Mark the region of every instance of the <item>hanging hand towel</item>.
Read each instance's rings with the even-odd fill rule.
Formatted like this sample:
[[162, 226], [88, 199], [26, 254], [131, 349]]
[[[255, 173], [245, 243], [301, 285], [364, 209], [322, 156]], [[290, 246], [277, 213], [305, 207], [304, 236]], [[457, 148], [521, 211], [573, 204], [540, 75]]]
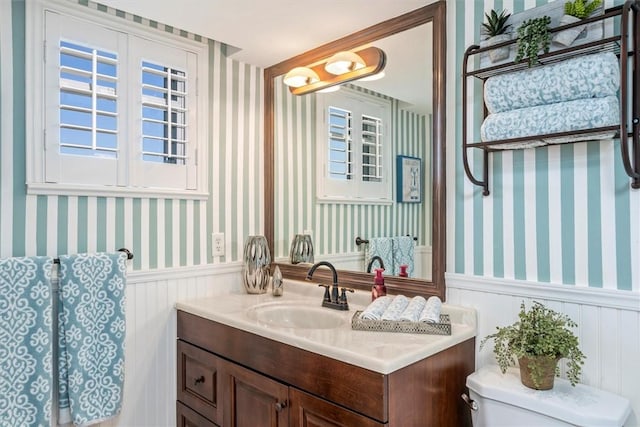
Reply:
[[52, 325], [51, 276], [52, 258], [46, 257], [0, 259], [0, 426], [50, 426], [53, 381], [52, 372]]
[[387, 237], [381, 237], [377, 238], [373, 238], [369, 239], [369, 244], [367, 245], [365, 257], [365, 265], [368, 265], [371, 260], [371, 258], [377, 255], [383, 260], [385, 271], [389, 273], [393, 272], [393, 257], [394, 253], [393, 242], [393, 238]]
[[367, 306], [363, 312], [361, 313], [360, 318], [370, 320], [380, 320], [382, 315], [388, 307], [392, 301], [394, 297], [387, 296], [383, 296], [377, 298]]
[[124, 378], [125, 304], [126, 254], [119, 252], [111, 254], [103, 253], [60, 256], [59, 363], [60, 423], [72, 421], [76, 426], [98, 423], [117, 415], [121, 410]]
[[407, 270], [409, 278], [414, 276], [414, 254], [415, 242], [411, 236], [399, 236], [393, 238], [393, 270], [390, 270], [394, 276], [398, 276], [400, 272], [400, 265], [406, 265], [408, 266]]

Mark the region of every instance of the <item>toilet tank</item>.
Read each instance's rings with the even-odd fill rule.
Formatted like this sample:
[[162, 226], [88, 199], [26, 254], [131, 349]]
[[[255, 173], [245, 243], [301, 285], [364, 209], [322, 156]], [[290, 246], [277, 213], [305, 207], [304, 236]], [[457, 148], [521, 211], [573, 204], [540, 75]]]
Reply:
[[504, 427], [584, 426], [594, 427], [599, 426], [622, 427], [629, 416], [631, 409], [629, 400], [618, 395], [581, 384], [574, 387], [567, 380], [556, 378], [553, 390], [533, 390], [522, 385], [518, 368], [511, 368], [503, 375], [498, 366], [486, 366], [467, 377], [466, 385], [469, 389], [471, 399], [476, 403], [477, 409], [472, 411], [473, 427]]

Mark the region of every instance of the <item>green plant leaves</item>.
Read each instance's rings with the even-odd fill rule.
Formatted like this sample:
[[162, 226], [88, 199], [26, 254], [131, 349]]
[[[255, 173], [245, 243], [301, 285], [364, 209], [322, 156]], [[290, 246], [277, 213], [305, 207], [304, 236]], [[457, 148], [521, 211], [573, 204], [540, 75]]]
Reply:
[[519, 320], [510, 326], [498, 327], [496, 332], [485, 337], [480, 344], [481, 350], [489, 339], [494, 341], [494, 353], [497, 361], [503, 373], [511, 366], [515, 364], [515, 360], [523, 356], [546, 356], [554, 358], [567, 358], [567, 377], [573, 386], [578, 382], [585, 357], [579, 347], [578, 339], [571, 329], [577, 326], [568, 316], [554, 311], [546, 307], [541, 303], [534, 301], [530, 310], [527, 311], [523, 301], [518, 316]]
[[489, 14], [485, 13], [485, 16], [488, 22], [482, 23], [483, 33], [491, 37], [505, 33], [512, 25], [506, 25], [506, 23], [511, 14], [504, 10], [499, 14], [494, 10], [491, 10]]
[[515, 59], [516, 62], [527, 58], [529, 68], [538, 63], [538, 52], [542, 49], [544, 53], [548, 53], [550, 44], [550, 37], [549, 26], [552, 19], [548, 16], [530, 19], [524, 22], [517, 30], [517, 53]]

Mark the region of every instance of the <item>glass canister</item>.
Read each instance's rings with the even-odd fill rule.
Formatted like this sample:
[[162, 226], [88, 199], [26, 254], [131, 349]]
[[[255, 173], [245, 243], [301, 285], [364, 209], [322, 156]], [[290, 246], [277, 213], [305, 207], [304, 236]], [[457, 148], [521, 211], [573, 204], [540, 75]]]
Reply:
[[248, 237], [245, 243], [244, 249], [242, 275], [244, 287], [249, 294], [259, 294], [266, 293], [269, 283], [270, 277], [269, 272], [269, 268], [271, 261], [271, 257], [267, 241], [265, 237], [261, 235], [257, 235]]

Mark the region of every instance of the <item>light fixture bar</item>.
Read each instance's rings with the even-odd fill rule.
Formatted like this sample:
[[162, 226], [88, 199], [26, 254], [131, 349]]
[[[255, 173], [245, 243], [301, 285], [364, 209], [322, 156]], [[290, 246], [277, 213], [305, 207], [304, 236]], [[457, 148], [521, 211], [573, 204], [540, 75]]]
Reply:
[[314, 92], [372, 75], [376, 74], [383, 70], [386, 64], [386, 54], [380, 49], [376, 47], [369, 47], [352, 51], [363, 59], [366, 65], [362, 68], [357, 69], [340, 75], [333, 75], [325, 70], [326, 60], [307, 67], [314, 71], [319, 77], [319, 81], [299, 87], [289, 87], [290, 92], [295, 95], [301, 95]]

